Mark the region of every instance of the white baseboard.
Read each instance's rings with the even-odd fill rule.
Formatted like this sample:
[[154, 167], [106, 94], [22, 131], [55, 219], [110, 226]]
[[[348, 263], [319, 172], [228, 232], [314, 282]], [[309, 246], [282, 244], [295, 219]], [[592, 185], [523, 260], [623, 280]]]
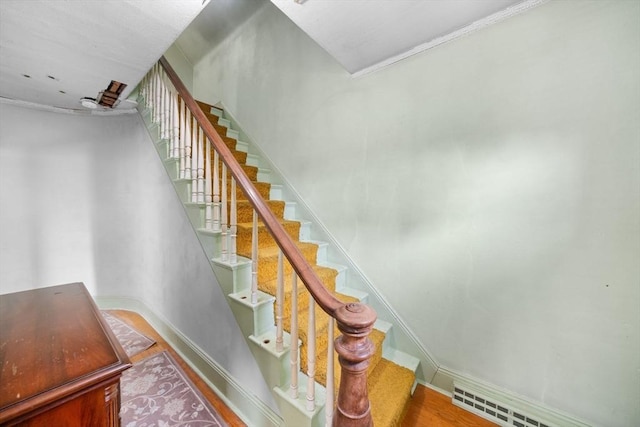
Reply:
[[123, 297], [99, 297], [94, 297], [99, 309], [117, 309], [133, 311], [141, 315], [171, 346], [180, 356], [216, 393], [226, 405], [248, 425], [277, 427], [283, 425], [283, 419], [264, 403], [255, 397], [249, 390], [245, 390], [227, 371], [170, 323], [154, 312], [142, 302], [136, 299]]

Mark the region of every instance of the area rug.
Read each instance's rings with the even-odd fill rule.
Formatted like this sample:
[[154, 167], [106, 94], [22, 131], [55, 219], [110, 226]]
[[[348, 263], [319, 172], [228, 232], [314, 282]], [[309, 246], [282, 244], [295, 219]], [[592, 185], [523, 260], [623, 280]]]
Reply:
[[131, 357], [147, 349], [156, 343], [155, 341], [144, 335], [133, 328], [115, 316], [105, 311], [101, 311], [102, 314], [105, 319], [128, 356]]
[[173, 358], [166, 350], [134, 364], [131, 368], [125, 371], [121, 379], [121, 410], [120, 414], [123, 427], [167, 427], [171, 426], [194, 427], [212, 426], [223, 427], [227, 425], [188, 378], [184, 372]]

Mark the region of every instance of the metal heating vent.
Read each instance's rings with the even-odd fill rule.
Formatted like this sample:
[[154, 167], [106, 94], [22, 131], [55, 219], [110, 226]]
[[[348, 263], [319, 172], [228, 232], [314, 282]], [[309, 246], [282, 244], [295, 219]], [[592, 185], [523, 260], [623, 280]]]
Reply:
[[474, 391], [472, 392], [459, 385], [455, 385], [452, 397], [452, 401], [454, 405], [461, 407], [482, 417], [495, 422], [503, 426], [530, 427], [556, 427], [546, 421], [534, 418], [520, 410], [514, 408], [507, 404], [489, 398]]

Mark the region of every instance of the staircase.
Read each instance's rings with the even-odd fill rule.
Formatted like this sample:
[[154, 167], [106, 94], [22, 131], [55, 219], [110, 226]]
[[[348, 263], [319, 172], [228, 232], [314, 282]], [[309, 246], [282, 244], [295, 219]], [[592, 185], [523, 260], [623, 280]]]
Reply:
[[[164, 138], [151, 110], [147, 108], [146, 100], [142, 98], [138, 101], [141, 114], [168, 173], [182, 201], [231, 308], [268, 384], [272, 389], [286, 426], [326, 426], [325, 411], [331, 412], [332, 405], [327, 405], [327, 390], [333, 397], [340, 384], [340, 366], [336, 352], [328, 348], [330, 339], [329, 329], [333, 329], [333, 336], [338, 337], [341, 333], [327, 314], [314, 303], [301, 280], [293, 281], [292, 268], [286, 260], [283, 264], [284, 276], [284, 297], [281, 301], [283, 312], [284, 345], [280, 352], [276, 346], [276, 299], [278, 276], [278, 247], [263, 223], [257, 222], [257, 271], [252, 272], [253, 230], [253, 208], [242, 191], [236, 190], [237, 235], [236, 239], [237, 257], [236, 263], [222, 257], [223, 247], [223, 234], [205, 227], [206, 217], [206, 203], [192, 201], [193, 179], [180, 178], [179, 161], [170, 151], [168, 138]], [[199, 106], [272, 211], [327, 289], [343, 302], [367, 301], [367, 294], [348, 287], [345, 268], [327, 261], [327, 243], [310, 240], [312, 223], [297, 219], [296, 203], [282, 199], [287, 190], [282, 185], [270, 183], [270, 171], [264, 159], [255, 154], [248, 143], [239, 140], [239, 129], [233, 129], [224, 111], [199, 101]], [[369, 337], [376, 347], [366, 373], [372, 417], [375, 426], [399, 426], [416, 383], [417, 359], [389, 346], [384, 337], [393, 331], [391, 323], [378, 319]], [[297, 320], [298, 346], [291, 346], [293, 286], [297, 288]], [[311, 409], [307, 398], [308, 380], [306, 372], [315, 371], [313, 387], [315, 398]], [[297, 378], [292, 378], [290, 358], [297, 349], [301, 367], [296, 373]], [[257, 302], [252, 303], [252, 282], [255, 273], [258, 282]], [[333, 388], [328, 372], [328, 353], [334, 360]], [[310, 305], [315, 316], [315, 328], [308, 329]], [[292, 397], [292, 386], [297, 380], [298, 398]], [[309, 367], [307, 360], [310, 352], [315, 354]], [[226, 186], [229, 196], [232, 188], [230, 179]], [[310, 349], [309, 340], [315, 341], [315, 349]], [[228, 201], [227, 211], [233, 209]], [[393, 357], [383, 357], [383, 352]]]

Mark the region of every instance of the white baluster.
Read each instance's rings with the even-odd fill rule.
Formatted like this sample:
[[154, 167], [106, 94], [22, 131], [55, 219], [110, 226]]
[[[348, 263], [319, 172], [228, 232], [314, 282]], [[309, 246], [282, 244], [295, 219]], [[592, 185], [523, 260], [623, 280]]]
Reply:
[[329, 316], [328, 333], [327, 360], [326, 381], [326, 403], [325, 407], [326, 427], [332, 427], [335, 400], [334, 381], [334, 318]]
[[179, 157], [180, 157], [179, 164], [179, 178], [184, 180], [186, 173], [186, 133], [187, 129], [186, 128], [187, 124], [186, 119], [186, 106], [184, 100], [181, 100], [180, 119], [180, 134]]
[[153, 101], [154, 103], [154, 97], [155, 77], [157, 64], [153, 66], [149, 76], [147, 104], [150, 112], [151, 122], [154, 118], [153, 112], [154, 106]]
[[258, 300], [257, 296], [258, 286], [258, 239], [257, 214], [255, 210], [253, 210], [252, 237], [252, 272], [251, 295], [251, 304], [257, 304]]
[[290, 364], [291, 372], [291, 380], [290, 389], [292, 398], [297, 399], [298, 397], [298, 373], [299, 369], [298, 362], [298, 321], [297, 298], [298, 294], [297, 287], [297, 277], [294, 269], [291, 276], [292, 284], [291, 307], [291, 330], [290, 334], [291, 338]]
[[171, 154], [172, 158], [180, 158], [180, 120], [179, 101], [178, 94], [174, 93], [172, 101], [172, 116], [173, 130], [172, 135], [173, 145], [173, 151]]
[[284, 349], [283, 336], [283, 310], [284, 288], [284, 279], [283, 256], [282, 251], [279, 249], [278, 256], [277, 285], [276, 292], [276, 351], [281, 353]]
[[221, 252], [222, 250], [221, 257], [222, 261], [228, 261], [228, 240], [227, 236], [228, 232], [227, 225], [227, 204], [228, 196], [227, 191], [226, 166], [223, 162], [222, 167], [222, 175], [221, 180], [222, 186], [221, 195], [222, 193], [221, 210], [221, 234], [222, 239], [221, 241], [222, 245]]
[[155, 97], [156, 77], [157, 71], [156, 66], [154, 66], [150, 78], [149, 89], [149, 93], [148, 106], [149, 104], [151, 122], [155, 122]]
[[220, 222], [220, 192], [219, 169], [219, 164], [218, 153], [214, 149], [213, 170], [213, 231], [220, 231], [221, 227]]
[[230, 257], [230, 263], [234, 264], [237, 263], [237, 225], [236, 202], [236, 182], [234, 177], [232, 175], [231, 180], [231, 192], [230, 219], [230, 245], [229, 249]]
[[197, 203], [204, 203], [204, 191], [205, 181], [204, 170], [205, 158], [204, 160], [205, 151], [203, 139], [203, 129], [199, 128], [198, 150], [197, 173]]
[[162, 140], [166, 139], [166, 132], [167, 128], [166, 123], [166, 116], [165, 112], [166, 104], [165, 102], [166, 98], [166, 87], [164, 83], [161, 78], [159, 85], [159, 117], [160, 139]]
[[164, 104], [165, 102], [165, 116], [166, 130], [165, 128], [167, 142], [168, 156], [170, 158], [172, 151], [172, 140], [171, 140], [173, 128], [172, 123], [172, 94], [171, 90], [170, 83], [167, 83], [166, 86]]
[[170, 143], [169, 138], [170, 140], [171, 125], [170, 102], [170, 91], [168, 85], [165, 83], [163, 83], [164, 88], [163, 95], [163, 106], [164, 114], [163, 112], [164, 131], [164, 135], [163, 139], [169, 140], [166, 142]]
[[167, 100], [166, 98], [167, 106], [167, 137], [168, 141], [167, 148], [168, 149], [167, 156], [169, 158], [173, 157], [174, 145], [173, 137], [174, 133], [173, 108], [173, 92], [171, 87], [168, 83], [167, 88]]
[[206, 161], [205, 170], [205, 227], [208, 231], [212, 229], [212, 196], [211, 175], [212, 171], [211, 164], [211, 144], [209, 138], [205, 138], [205, 163]]
[[191, 201], [196, 204], [198, 200], [198, 158], [200, 154], [198, 144], [198, 137], [200, 129], [194, 115], [192, 115], [192, 137], [191, 144], [192, 148], [191, 153], [191, 176], [192, 180], [191, 191]]
[[147, 74], [144, 75], [139, 85], [138, 97], [143, 98], [144, 98], [145, 91], [146, 89], [146, 84]]
[[160, 101], [160, 73], [158, 72], [155, 77], [154, 104], [154, 122], [160, 125], [161, 102]]
[[185, 106], [185, 125], [186, 123], [185, 132], [185, 154], [184, 177], [186, 179], [192, 179], [191, 172], [192, 140], [192, 133], [191, 122], [192, 124], [191, 114], [190, 110]]
[[306, 409], [312, 412], [315, 408], [315, 366], [316, 350], [315, 327], [315, 301], [312, 295], [309, 295], [309, 303], [307, 341], [307, 380]]

